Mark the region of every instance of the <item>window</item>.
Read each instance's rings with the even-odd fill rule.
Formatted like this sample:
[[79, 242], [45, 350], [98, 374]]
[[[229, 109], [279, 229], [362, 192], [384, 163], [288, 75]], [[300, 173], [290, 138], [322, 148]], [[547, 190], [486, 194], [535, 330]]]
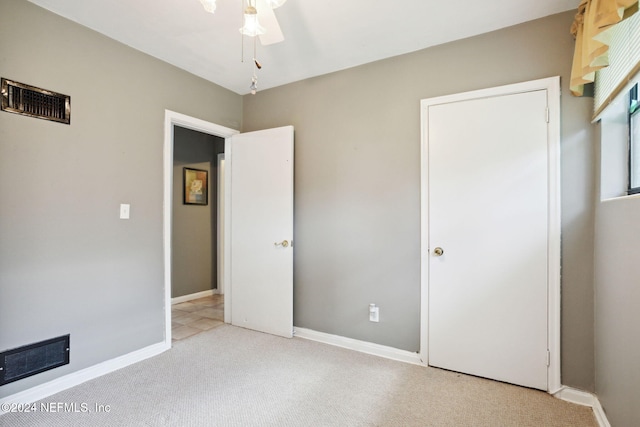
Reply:
[[637, 88], [640, 84], [640, 73], [630, 79], [629, 83], [622, 93], [614, 99], [601, 114], [600, 119], [601, 142], [600, 151], [600, 200], [606, 200], [626, 196], [632, 194], [640, 194], [640, 101]]
[[629, 93], [628, 126], [629, 124], [629, 187], [628, 194], [636, 194], [640, 193], [640, 104], [638, 98], [638, 83], [632, 87]]

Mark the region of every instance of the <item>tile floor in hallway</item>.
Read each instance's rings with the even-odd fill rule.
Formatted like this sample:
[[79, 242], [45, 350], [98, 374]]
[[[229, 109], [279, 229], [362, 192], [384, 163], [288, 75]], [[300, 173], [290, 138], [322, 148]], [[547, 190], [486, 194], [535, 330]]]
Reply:
[[172, 305], [172, 341], [181, 340], [195, 335], [223, 324], [224, 316], [224, 296], [219, 294], [200, 298]]

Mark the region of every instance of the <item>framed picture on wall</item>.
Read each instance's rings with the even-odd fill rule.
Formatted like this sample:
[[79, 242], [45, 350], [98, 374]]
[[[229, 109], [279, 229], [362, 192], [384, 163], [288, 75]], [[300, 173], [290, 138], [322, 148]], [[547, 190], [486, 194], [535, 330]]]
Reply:
[[183, 170], [183, 192], [184, 194], [183, 203], [191, 205], [208, 205], [208, 171], [205, 170], [195, 169], [185, 167]]

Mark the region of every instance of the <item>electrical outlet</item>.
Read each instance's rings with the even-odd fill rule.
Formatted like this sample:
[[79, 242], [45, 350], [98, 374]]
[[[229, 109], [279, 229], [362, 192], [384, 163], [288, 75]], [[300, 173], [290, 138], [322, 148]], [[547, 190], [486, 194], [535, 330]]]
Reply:
[[379, 322], [379, 307], [378, 307], [374, 304], [370, 304], [369, 311], [369, 320], [372, 322]]

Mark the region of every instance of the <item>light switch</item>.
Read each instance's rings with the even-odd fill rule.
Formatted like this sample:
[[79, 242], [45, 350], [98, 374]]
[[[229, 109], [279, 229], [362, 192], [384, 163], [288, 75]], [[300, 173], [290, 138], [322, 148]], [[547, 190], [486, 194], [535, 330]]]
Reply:
[[129, 219], [130, 217], [130, 205], [128, 204], [121, 204], [120, 207], [120, 219]]

